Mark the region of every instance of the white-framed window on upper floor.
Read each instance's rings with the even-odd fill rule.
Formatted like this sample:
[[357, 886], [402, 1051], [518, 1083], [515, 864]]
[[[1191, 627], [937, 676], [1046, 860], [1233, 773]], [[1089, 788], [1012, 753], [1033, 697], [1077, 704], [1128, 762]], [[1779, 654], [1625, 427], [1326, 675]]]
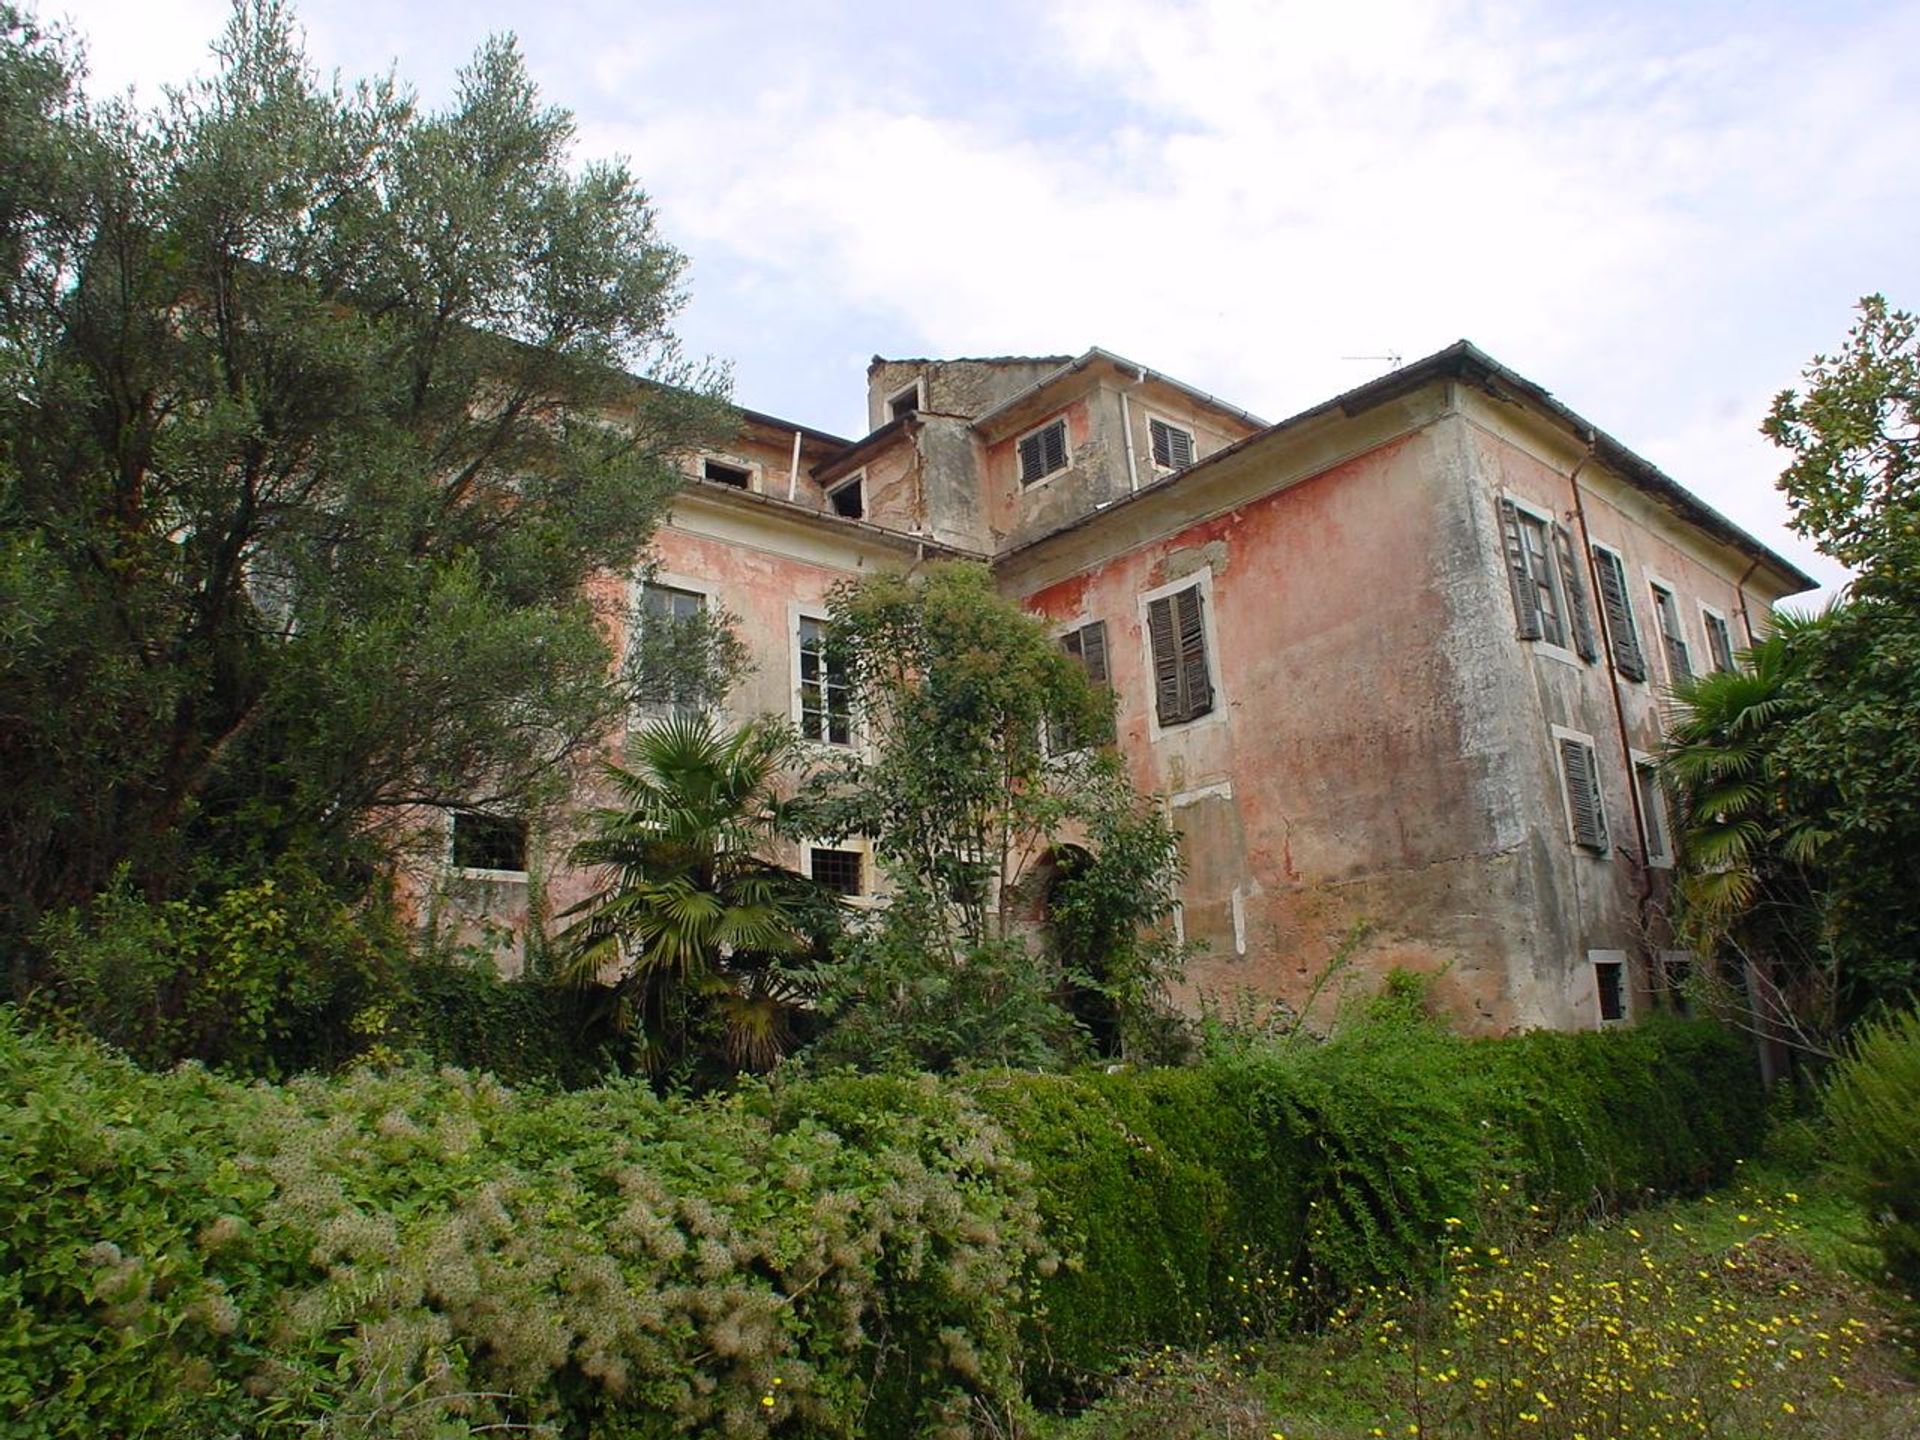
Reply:
[[[1107, 628], [1103, 620], [1095, 620], [1079, 624], [1058, 634], [1057, 639], [1063, 653], [1082, 667], [1089, 682], [1111, 700], [1111, 675]], [[1091, 729], [1062, 717], [1049, 722], [1046, 733], [1046, 747], [1049, 754], [1056, 756], [1071, 754], [1110, 742], [1114, 737], [1111, 711]]]
[[672, 715], [695, 716], [704, 713], [710, 676], [696, 658], [704, 654], [708, 640], [707, 625], [713, 592], [707, 583], [682, 576], [656, 572], [635, 583], [630, 619], [627, 666], [635, 709], [631, 718], [635, 725]]
[[1552, 515], [1509, 496], [1499, 501], [1504, 554], [1516, 616], [1517, 635], [1523, 640], [1539, 642], [1564, 658], [1592, 661], [1598, 658], [1598, 648], [1583, 576], [1569, 530]]
[[850, 680], [846, 659], [829, 644], [828, 620], [824, 613], [795, 606], [791, 608], [794, 702], [793, 720], [805, 740], [827, 745], [850, 746], [854, 743]]
[[1150, 416], [1148, 422], [1150, 452], [1155, 469], [1163, 473], [1182, 470], [1192, 465], [1196, 457], [1195, 436], [1191, 429], [1160, 417]]
[[1596, 541], [1592, 547], [1602, 617], [1614, 668], [1625, 679], [1644, 683], [1648, 674], [1645, 652], [1641, 642], [1624, 560], [1620, 552]]
[[758, 482], [757, 466], [730, 456], [708, 454], [700, 456], [698, 473], [701, 479], [744, 491], [757, 491], [761, 488]]
[[885, 421], [890, 422], [926, 410], [925, 382], [923, 377], [917, 377], [912, 383], [887, 397]]
[[1587, 952], [1593, 980], [1596, 1017], [1600, 1025], [1623, 1024], [1629, 1019], [1629, 993], [1626, 952], [1621, 950], [1594, 949]]
[[1649, 584], [1669, 685], [1691, 678], [1693, 671], [1690, 645], [1685, 634], [1681, 610], [1672, 584], [1650, 574]]
[[468, 877], [488, 879], [521, 880], [526, 879], [529, 843], [529, 827], [526, 819], [478, 810], [455, 810], [450, 813], [448, 859], [451, 870]]
[[1655, 757], [1638, 751], [1630, 751], [1636, 795], [1643, 831], [1643, 856], [1646, 864], [1655, 868], [1671, 868], [1674, 863], [1675, 844], [1665, 786]]
[[1068, 467], [1072, 463], [1065, 416], [1057, 416], [1021, 436], [1016, 443], [1019, 479], [1022, 486], [1031, 486]]
[[862, 469], [845, 478], [835, 482], [825, 491], [829, 507], [835, 514], [851, 519], [864, 519], [866, 515], [866, 470]]
[[1610, 846], [1607, 819], [1596, 752], [1592, 736], [1553, 725], [1552, 731], [1566, 812], [1569, 838], [1574, 845], [1602, 857], [1608, 855]]
[[1736, 668], [1731, 628], [1727, 616], [1704, 603], [1700, 607], [1703, 633], [1706, 639], [1708, 660], [1714, 671], [1730, 671]]
[[1152, 680], [1152, 702], [1149, 708], [1150, 738], [1156, 739], [1167, 730], [1211, 718], [1224, 719], [1225, 710], [1221, 695], [1217, 640], [1213, 622], [1213, 574], [1208, 568], [1143, 593], [1139, 601], [1142, 633], [1146, 649], [1147, 671]]

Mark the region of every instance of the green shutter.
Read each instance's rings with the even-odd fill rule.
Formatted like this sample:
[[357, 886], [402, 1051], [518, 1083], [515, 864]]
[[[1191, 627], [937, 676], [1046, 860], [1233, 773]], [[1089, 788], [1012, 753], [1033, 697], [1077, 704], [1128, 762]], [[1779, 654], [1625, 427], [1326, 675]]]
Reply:
[[1524, 640], [1539, 640], [1543, 633], [1537, 593], [1528, 569], [1525, 548], [1520, 529], [1519, 513], [1512, 501], [1502, 499], [1500, 503], [1502, 530], [1510, 583], [1516, 614], [1518, 637]]
[[1575, 650], [1584, 661], [1592, 662], [1598, 658], [1599, 650], [1590, 611], [1583, 569], [1576, 561], [1576, 554], [1569, 530], [1557, 522], [1553, 527], [1554, 546], [1567, 599]]
[[1174, 613], [1174, 597], [1168, 596], [1152, 600], [1148, 607], [1148, 629], [1153, 660], [1156, 716], [1161, 727], [1177, 724], [1186, 717], [1181, 712], [1181, 672]]
[[1608, 847], [1608, 838], [1593, 749], [1583, 741], [1561, 737], [1559, 747], [1564, 780], [1572, 818], [1575, 842], [1583, 847], [1604, 854]]
[[1626, 679], [1645, 682], [1647, 676], [1645, 656], [1638, 639], [1629, 590], [1621, 560], [1615, 553], [1595, 547], [1593, 552], [1596, 560], [1602, 611], [1615, 669]]

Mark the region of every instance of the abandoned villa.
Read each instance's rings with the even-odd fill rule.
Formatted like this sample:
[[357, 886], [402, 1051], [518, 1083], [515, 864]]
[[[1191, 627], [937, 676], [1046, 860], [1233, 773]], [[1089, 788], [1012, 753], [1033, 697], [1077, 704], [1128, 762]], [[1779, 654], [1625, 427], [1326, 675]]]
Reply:
[[[1814, 587], [1809, 577], [1523, 377], [1464, 341], [1276, 424], [1099, 348], [1075, 357], [882, 361], [869, 367], [867, 436], [851, 441], [747, 410], [729, 447], [689, 459], [695, 473], [657, 537], [640, 611], [682, 615], [713, 606], [734, 614], [752, 664], [726, 702], [729, 718], [776, 711], [819, 745], [859, 743], [841, 682], [821, 652], [829, 589], [846, 577], [951, 558], [976, 559], [1116, 696], [1117, 745], [1141, 791], [1163, 796], [1183, 842], [1183, 936], [1206, 947], [1188, 967], [1188, 991], [1301, 1000], [1346, 932], [1366, 922], [1355, 971], [1379, 974], [1395, 966], [1437, 975], [1435, 995], [1469, 1031], [1588, 1027], [1632, 1017], [1654, 1003], [1680, 963], [1663, 924], [1674, 840], [1652, 757], [1660, 742], [1665, 687], [1681, 675], [1727, 666], [1765, 627], [1774, 601]], [[585, 888], [558, 844], [457, 815], [432, 890], [464, 933], [498, 938], [509, 969], [529, 921], [530, 889], [561, 910]], [[859, 841], [799, 846], [793, 864], [854, 896], [882, 881]]]

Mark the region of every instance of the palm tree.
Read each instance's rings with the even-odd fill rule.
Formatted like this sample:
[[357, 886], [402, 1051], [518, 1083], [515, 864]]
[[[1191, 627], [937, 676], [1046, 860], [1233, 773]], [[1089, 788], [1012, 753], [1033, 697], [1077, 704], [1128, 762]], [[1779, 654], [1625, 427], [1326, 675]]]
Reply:
[[763, 857], [771, 842], [790, 830], [788, 807], [779, 794], [778, 783], [793, 757], [793, 740], [782, 726], [762, 721], [726, 733], [704, 715], [675, 714], [635, 733], [627, 745], [629, 768], [608, 764], [604, 772], [620, 803], [590, 815], [591, 834], [571, 851], [574, 863], [602, 868], [606, 884], [565, 913], [574, 921], [562, 935], [565, 974], [581, 982], [614, 975], [621, 1026], [633, 1034], [640, 1063], [652, 1074], [676, 1062], [697, 1060], [702, 1043], [716, 1039], [733, 1068], [768, 1069], [789, 1046], [795, 1007], [810, 992], [810, 963], [837, 903], [812, 881]]

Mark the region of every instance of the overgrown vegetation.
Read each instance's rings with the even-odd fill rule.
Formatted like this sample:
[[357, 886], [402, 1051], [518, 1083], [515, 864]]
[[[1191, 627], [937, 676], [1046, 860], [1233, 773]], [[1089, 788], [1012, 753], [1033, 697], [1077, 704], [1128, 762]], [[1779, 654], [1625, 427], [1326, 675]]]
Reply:
[[1908, 1011], [1857, 1031], [1846, 1058], [1836, 1070], [1826, 1094], [1826, 1113], [1833, 1125], [1833, 1150], [1847, 1180], [1865, 1212], [1872, 1235], [1880, 1251], [1886, 1280], [1905, 1298], [1909, 1320], [1920, 1326], [1920, 1126], [1914, 1122], [1915, 1097], [1920, 1095], [1920, 1012]]
[[0, 1199], [8, 1342], [0, 1351], [0, 1399], [25, 1437], [147, 1432], [454, 1436], [512, 1423], [557, 1436], [989, 1434], [1028, 1400], [1079, 1396], [1127, 1351], [1244, 1330], [1248, 1276], [1271, 1273], [1293, 1287], [1272, 1318], [1338, 1303], [1352, 1285], [1430, 1274], [1438, 1245], [1474, 1222], [1473, 1196], [1504, 1175], [1547, 1215], [1575, 1215], [1720, 1178], [1759, 1134], [1758, 1100], [1740, 1045], [1712, 1027], [1676, 1025], [1518, 1042], [1468, 1042], [1448, 1035], [1397, 1000], [1360, 1018], [1328, 1045], [1285, 1047], [1225, 1064], [1133, 1075], [842, 1077], [751, 1087], [701, 1102], [663, 1100], [637, 1081], [559, 1095], [515, 1094], [484, 1078], [406, 1070], [247, 1087], [190, 1068], [161, 1076], [0, 1019]]

